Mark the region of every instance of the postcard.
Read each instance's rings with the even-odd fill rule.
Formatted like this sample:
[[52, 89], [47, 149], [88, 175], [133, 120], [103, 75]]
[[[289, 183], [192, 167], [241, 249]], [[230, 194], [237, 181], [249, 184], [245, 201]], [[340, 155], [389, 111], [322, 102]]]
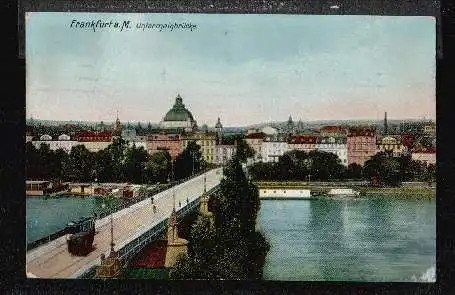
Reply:
[[28, 278], [100, 279], [131, 278], [166, 280], [220, 279], [229, 280], [384, 282], [436, 282], [436, 18], [419, 16], [234, 14], [31, 12], [25, 15], [26, 99], [26, 270]]

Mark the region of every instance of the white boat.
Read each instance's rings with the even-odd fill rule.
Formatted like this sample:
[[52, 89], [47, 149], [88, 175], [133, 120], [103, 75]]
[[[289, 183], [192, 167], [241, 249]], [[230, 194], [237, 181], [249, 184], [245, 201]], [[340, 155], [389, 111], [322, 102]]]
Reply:
[[344, 188], [339, 188], [335, 189], [331, 189], [327, 194], [328, 196], [335, 197], [357, 197], [361, 194], [359, 192], [352, 189]]

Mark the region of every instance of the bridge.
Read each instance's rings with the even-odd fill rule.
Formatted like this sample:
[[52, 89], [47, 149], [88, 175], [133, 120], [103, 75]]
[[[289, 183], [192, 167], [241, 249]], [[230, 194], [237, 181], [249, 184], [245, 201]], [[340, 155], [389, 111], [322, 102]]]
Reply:
[[95, 226], [96, 232], [93, 244], [94, 248], [87, 256], [73, 256], [67, 251], [66, 236], [63, 236], [31, 250], [26, 253], [26, 265], [27, 277], [34, 278], [89, 278], [94, 276], [96, 266], [100, 264], [101, 253], [108, 257], [110, 250], [110, 221], [112, 216], [114, 231], [113, 238], [115, 245], [115, 249], [119, 254], [122, 266], [126, 266], [130, 260], [150, 242], [160, 237], [167, 227], [167, 221], [175, 204], [178, 218], [183, 216], [199, 207], [200, 198], [204, 191], [204, 176], [206, 180], [206, 189], [211, 192], [217, 189], [222, 177], [222, 168], [217, 168], [203, 174], [153, 196], [156, 212], [153, 212], [153, 207], [150, 197], [131, 206], [96, 221]]

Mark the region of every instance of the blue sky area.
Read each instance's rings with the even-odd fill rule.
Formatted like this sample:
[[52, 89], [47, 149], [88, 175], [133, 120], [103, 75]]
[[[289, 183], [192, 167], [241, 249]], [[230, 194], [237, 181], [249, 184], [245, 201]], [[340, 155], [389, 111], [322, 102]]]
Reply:
[[[27, 118], [58, 120], [114, 121], [118, 110], [121, 121], [159, 122], [174, 102], [175, 96], [179, 93], [199, 124], [214, 125], [218, 116], [228, 126], [240, 126], [269, 121], [286, 120], [290, 114], [295, 120], [356, 119], [382, 119], [386, 110], [390, 119], [417, 118], [435, 118], [435, 18], [429, 17], [279, 15], [191, 14], [124, 14], [102, 13], [49, 13], [37, 12], [26, 15], [26, 106]], [[122, 31], [116, 28], [93, 29], [70, 27], [73, 21], [131, 21], [131, 27]], [[178, 23], [190, 23], [197, 26], [193, 31], [187, 29], [141, 30], [135, 26], [139, 23], [161, 24]]]

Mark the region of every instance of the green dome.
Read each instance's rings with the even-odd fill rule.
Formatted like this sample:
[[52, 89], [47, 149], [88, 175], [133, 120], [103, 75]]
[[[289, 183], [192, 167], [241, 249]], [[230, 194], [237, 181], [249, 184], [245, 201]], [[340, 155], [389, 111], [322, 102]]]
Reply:
[[193, 122], [194, 120], [192, 115], [190, 111], [186, 109], [184, 103], [183, 105], [182, 99], [180, 95], [178, 95], [175, 102], [174, 106], [167, 112], [163, 120], [164, 121], [186, 121], [189, 119]]

